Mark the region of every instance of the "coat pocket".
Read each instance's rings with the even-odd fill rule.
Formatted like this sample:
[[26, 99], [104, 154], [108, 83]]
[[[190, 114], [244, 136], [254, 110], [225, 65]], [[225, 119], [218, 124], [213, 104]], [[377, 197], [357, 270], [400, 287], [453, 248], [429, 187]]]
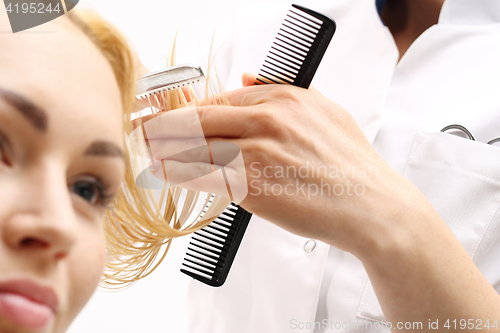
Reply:
[[[429, 200], [470, 256], [475, 260], [476, 254], [480, 256], [491, 247], [500, 237], [500, 214], [496, 214], [500, 206], [500, 147], [466, 139], [446, 133], [429, 133], [419, 132], [415, 138], [411, 152], [403, 175], [413, 183]], [[368, 281], [357, 314], [360, 317], [377, 321], [385, 320], [382, 311], [370, 282]], [[500, 252], [497, 257], [500, 261]]]

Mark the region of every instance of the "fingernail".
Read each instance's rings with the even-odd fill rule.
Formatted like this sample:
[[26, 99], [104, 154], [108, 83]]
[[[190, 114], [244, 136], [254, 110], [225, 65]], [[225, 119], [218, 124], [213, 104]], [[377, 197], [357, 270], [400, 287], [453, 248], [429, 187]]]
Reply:
[[155, 173], [159, 171], [161, 166], [161, 162], [156, 162], [152, 164], [149, 168], [151, 173]]

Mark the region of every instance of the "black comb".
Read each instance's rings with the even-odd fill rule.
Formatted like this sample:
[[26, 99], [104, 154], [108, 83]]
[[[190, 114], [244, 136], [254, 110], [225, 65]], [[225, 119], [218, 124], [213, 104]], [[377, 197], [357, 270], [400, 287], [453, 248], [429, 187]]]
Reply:
[[281, 27], [262, 68], [257, 79], [260, 83], [288, 84], [304, 88], [308, 88], [316, 72], [326, 50], [334, 34], [336, 28], [336, 24], [332, 19], [325, 15], [295, 4], [292, 4], [293, 9], [287, 15]]
[[[222, 286], [227, 278], [229, 271], [249, 222], [252, 214], [242, 208], [234, 203], [231, 203], [224, 212], [208, 225], [200, 230], [194, 233], [182, 264], [185, 268], [181, 269], [182, 272], [208, 285], [215, 287]], [[207, 208], [211, 205], [214, 196], [212, 195], [207, 204], [203, 213], [205, 213]]]
[[[332, 19], [324, 15], [298, 5], [294, 4], [283, 24], [259, 75], [258, 84], [288, 84], [304, 88], [308, 88], [335, 31], [336, 25]], [[215, 287], [222, 286], [226, 280], [252, 214], [232, 202], [222, 214], [207, 226], [194, 233], [184, 260], [182, 272], [208, 285]], [[204, 213], [213, 200], [213, 195], [205, 208]]]

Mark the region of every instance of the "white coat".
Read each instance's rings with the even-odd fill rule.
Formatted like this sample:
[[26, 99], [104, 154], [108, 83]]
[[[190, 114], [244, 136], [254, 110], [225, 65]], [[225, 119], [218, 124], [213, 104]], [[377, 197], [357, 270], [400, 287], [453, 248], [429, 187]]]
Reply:
[[[350, 112], [380, 155], [397, 171], [410, 180], [425, 194], [491, 284], [500, 293], [500, 146], [486, 145], [487, 141], [500, 136], [500, 0], [446, 0], [437, 25], [431, 27], [417, 39], [398, 64], [398, 51], [390, 33], [380, 20], [373, 1], [368, 0], [302, 1], [305, 6], [330, 15], [337, 23], [337, 31], [312, 84], [329, 98], [340, 104]], [[191, 282], [189, 295], [190, 333], [228, 333], [333, 332], [390, 332], [374, 324], [385, 319], [361, 262], [352, 255], [320, 242], [309, 254], [303, 249], [308, 239], [291, 234], [255, 215], [251, 221], [227, 281], [222, 288], [212, 288], [195, 281]], [[289, 7], [289, 2], [272, 5], [250, 5], [235, 20], [237, 24], [232, 40], [217, 60], [219, 74], [227, 79], [225, 86], [227, 90], [241, 87], [240, 78], [242, 72], [258, 72], [274, 37]], [[460, 124], [469, 129], [476, 138], [476, 142], [439, 131], [449, 124]], [[367, 319], [369, 323], [354, 327], [351, 323]]]

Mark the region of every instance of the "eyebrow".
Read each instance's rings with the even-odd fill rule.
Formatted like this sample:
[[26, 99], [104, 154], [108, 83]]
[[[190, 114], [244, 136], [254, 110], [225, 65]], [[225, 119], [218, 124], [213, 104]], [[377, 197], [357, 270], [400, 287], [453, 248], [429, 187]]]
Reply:
[[[47, 112], [33, 103], [23, 96], [11, 91], [1, 88], [0, 89], [0, 98], [12, 106], [22, 114], [35, 128], [44, 133], [47, 132], [48, 126], [48, 119]], [[84, 154], [87, 156], [93, 156], [116, 157], [124, 159], [126, 158], [121, 148], [117, 145], [111, 142], [105, 141], [96, 141], [91, 144]]]
[[117, 145], [111, 142], [105, 141], [97, 141], [93, 142], [85, 152], [84, 155], [89, 156], [96, 156], [117, 157], [122, 159], [126, 159], [125, 158], [124, 154], [121, 148]]
[[38, 130], [42, 132], [46, 132], [48, 127], [48, 117], [45, 111], [23, 96], [13, 92], [0, 88], [0, 98], [9, 104], [17, 110]]

